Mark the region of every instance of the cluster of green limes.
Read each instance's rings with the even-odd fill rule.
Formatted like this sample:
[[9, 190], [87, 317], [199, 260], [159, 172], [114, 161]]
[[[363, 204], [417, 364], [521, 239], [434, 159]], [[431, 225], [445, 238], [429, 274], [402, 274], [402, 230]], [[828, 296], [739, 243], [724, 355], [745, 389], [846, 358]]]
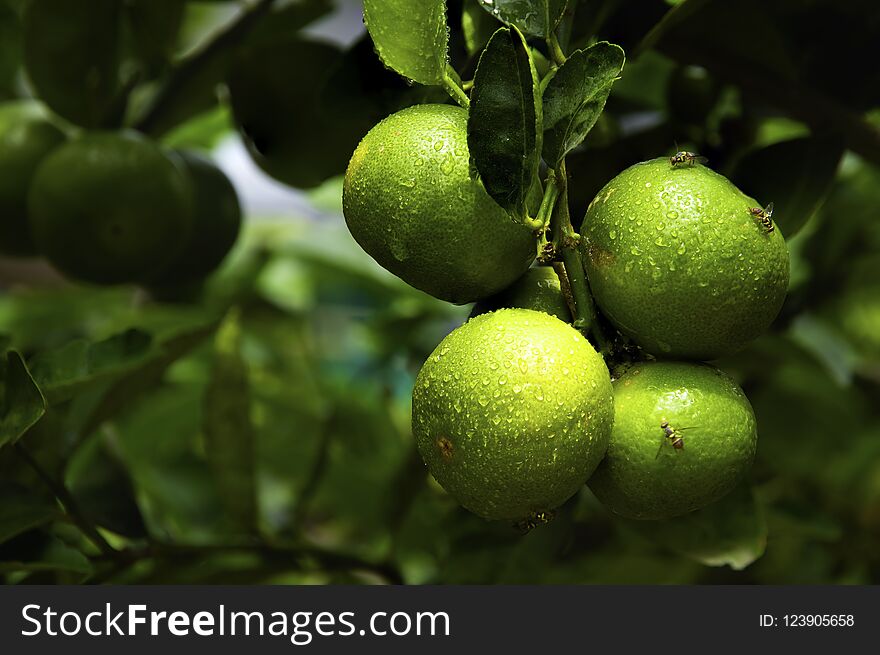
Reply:
[[234, 244], [240, 228], [241, 214], [236, 192], [224, 174], [210, 162], [192, 152], [164, 151], [157, 144], [133, 131], [81, 132], [70, 137], [57, 127], [38, 104], [32, 101], [15, 101], [0, 105], [0, 253], [18, 256], [41, 255], [69, 278], [96, 284], [138, 283], [157, 287], [190, 283], [201, 279], [216, 268]]
[[788, 287], [789, 255], [782, 235], [756, 202], [694, 158], [652, 160], [631, 167], [610, 181], [590, 204], [582, 228], [580, 250], [596, 305], [625, 339], [638, 346], [641, 357], [613, 381], [604, 360], [572, 324], [572, 315], [556, 270], [550, 267], [530, 268], [537, 250], [536, 235], [507, 216], [491, 199], [469, 168], [465, 109], [430, 104], [405, 110], [386, 118], [365, 137], [353, 155], [345, 179], [343, 202], [346, 220], [353, 237], [380, 264], [414, 286], [448, 302], [477, 303], [469, 321], [445, 337], [421, 369], [414, 386], [412, 427], [420, 452], [436, 480], [470, 510], [486, 518], [511, 520], [531, 528], [585, 485], [613, 512], [632, 518], [663, 519], [696, 510], [727, 494], [749, 469], [756, 447], [756, 420], [746, 396], [728, 374], [701, 362], [735, 351], [765, 330], [779, 311]]

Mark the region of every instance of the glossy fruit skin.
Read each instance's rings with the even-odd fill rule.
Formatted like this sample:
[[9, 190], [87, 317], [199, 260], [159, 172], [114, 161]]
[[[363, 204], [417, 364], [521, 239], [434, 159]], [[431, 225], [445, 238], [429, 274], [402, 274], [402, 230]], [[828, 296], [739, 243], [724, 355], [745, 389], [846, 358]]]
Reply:
[[239, 200], [235, 189], [227, 176], [208, 159], [194, 152], [175, 151], [168, 154], [188, 173], [193, 189], [193, 227], [183, 249], [176, 257], [155, 279], [155, 283], [161, 286], [185, 284], [204, 278], [218, 267], [235, 244], [241, 228], [242, 216]]
[[573, 322], [571, 312], [564, 298], [559, 277], [551, 266], [536, 266], [531, 268], [510, 286], [501, 292], [476, 303], [471, 313], [473, 317], [503, 308], [516, 308], [531, 309], [552, 315], [567, 323]]
[[[749, 401], [736, 383], [725, 373], [709, 365], [679, 362], [653, 362], [636, 364], [614, 382], [614, 426], [606, 456], [587, 485], [608, 509], [629, 519], [664, 519], [685, 514], [710, 504], [730, 492], [751, 467], [757, 444], [756, 420]], [[684, 448], [678, 451], [665, 437], [661, 424], [665, 419], [672, 428], [690, 428], [680, 432]]]
[[190, 235], [193, 222], [191, 182], [185, 171], [165, 155], [154, 143], [132, 132], [84, 134], [55, 150], [39, 167], [30, 190], [29, 203], [32, 233], [40, 250], [56, 268], [71, 278], [97, 284], [112, 284], [143, 281], [168, 265], [180, 252]]
[[672, 168], [667, 157], [632, 165], [608, 183], [590, 204], [581, 231], [581, 247], [592, 291], [601, 310], [624, 333], [650, 353], [665, 358], [709, 360], [737, 350], [768, 329], [783, 304], [789, 280], [789, 254], [778, 226], [771, 234], [748, 211], [760, 204], [742, 193], [724, 177], [701, 165]]
[[489, 520], [519, 520], [562, 504], [582, 487], [605, 453], [613, 419], [611, 380], [603, 360], [578, 331], [551, 315], [524, 309], [505, 309], [473, 318], [446, 337], [423, 365], [413, 390], [413, 430], [419, 451], [435, 479], [467, 509]]
[[382, 266], [413, 286], [443, 300], [460, 304], [476, 301], [504, 289], [526, 271], [535, 257], [536, 240], [530, 229], [513, 221], [488, 195], [480, 182], [471, 177], [467, 141], [467, 111], [450, 105], [420, 105], [403, 110], [385, 119], [370, 131], [354, 152], [345, 177], [343, 203], [346, 222], [355, 240]]
[[65, 141], [65, 134], [46, 118], [45, 113], [37, 103], [30, 101], [12, 101], [0, 105], [0, 253], [16, 256], [31, 256], [37, 253], [28, 222], [27, 193], [37, 168], [47, 155]]

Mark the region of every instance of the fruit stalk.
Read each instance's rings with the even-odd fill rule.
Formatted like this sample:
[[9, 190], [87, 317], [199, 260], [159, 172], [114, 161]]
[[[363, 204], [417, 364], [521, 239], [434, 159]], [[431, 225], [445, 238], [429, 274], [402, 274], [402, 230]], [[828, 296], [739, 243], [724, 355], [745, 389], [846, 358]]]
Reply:
[[464, 86], [458, 74], [452, 66], [447, 63], [446, 71], [443, 77], [443, 87], [452, 98], [464, 109], [469, 109], [470, 103], [468, 95], [464, 92]]
[[567, 174], [564, 159], [550, 177], [553, 181], [550, 185], [558, 188], [559, 195], [551, 219], [554, 249], [561, 257], [565, 275], [560, 277], [564, 288], [566, 282], [573, 302], [572, 313], [574, 317], [574, 327], [579, 330], [586, 336], [591, 336], [600, 353], [604, 356], [610, 354], [609, 344], [598, 323], [595, 305], [587, 281], [584, 267], [578, 249], [580, 237], [575, 231], [571, 223], [568, 203]]

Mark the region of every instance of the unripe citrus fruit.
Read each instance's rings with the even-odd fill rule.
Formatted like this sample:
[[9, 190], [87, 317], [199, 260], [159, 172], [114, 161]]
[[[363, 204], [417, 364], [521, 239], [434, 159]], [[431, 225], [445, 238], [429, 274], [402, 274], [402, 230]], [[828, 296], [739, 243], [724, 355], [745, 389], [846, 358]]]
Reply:
[[27, 194], [31, 181], [38, 166], [49, 153], [63, 142], [64, 134], [48, 120], [39, 105], [30, 101], [14, 101], [0, 104], [0, 252], [12, 255], [34, 255], [36, 251], [28, 223]]
[[343, 203], [346, 222], [356, 241], [381, 265], [413, 286], [441, 299], [462, 304], [486, 297], [505, 288], [526, 271], [535, 256], [536, 240], [530, 229], [513, 221], [488, 195], [480, 182], [470, 175], [467, 139], [467, 112], [462, 108], [445, 105], [422, 105], [403, 110], [383, 120], [366, 135], [353, 154], [345, 177]]
[[614, 425], [606, 456], [589, 482], [589, 487], [610, 510], [625, 517], [639, 519], [663, 519], [684, 514], [708, 505], [728, 493], [748, 471], [754, 458], [757, 437], [755, 417], [749, 401], [738, 386], [727, 374], [709, 365], [674, 362], [638, 363], [614, 382]]
[[701, 165], [672, 167], [667, 157], [632, 165], [608, 183], [590, 204], [581, 230], [584, 259], [593, 293], [600, 308], [620, 330], [653, 355], [694, 359], [711, 359], [736, 350], [766, 330], [782, 306], [789, 279], [789, 256], [780, 230], [769, 231], [749, 210], [761, 207], [722, 176]]
[[169, 154], [188, 172], [193, 188], [193, 225], [190, 237], [186, 240], [184, 248], [154, 282], [160, 285], [175, 285], [201, 279], [217, 268], [236, 242], [241, 224], [241, 209], [235, 189], [226, 175], [209, 160], [193, 152], [178, 151]]
[[150, 141], [133, 133], [87, 133], [55, 150], [39, 167], [30, 190], [29, 204], [32, 233], [40, 250], [60, 271], [75, 279], [102, 284], [141, 281], [170, 264], [188, 239], [192, 226], [192, 186], [186, 173]]
[[419, 450], [434, 478], [467, 509], [489, 520], [519, 520], [558, 507], [583, 485], [605, 453], [613, 418], [611, 382], [604, 361], [578, 331], [551, 315], [524, 309], [505, 309], [473, 318], [444, 338], [421, 369], [413, 391], [413, 430]]
[[503, 308], [516, 308], [531, 309], [552, 315], [568, 323], [572, 322], [571, 312], [564, 298], [559, 277], [551, 266], [538, 266], [529, 269], [509, 287], [498, 293], [477, 303], [471, 313], [472, 317]]

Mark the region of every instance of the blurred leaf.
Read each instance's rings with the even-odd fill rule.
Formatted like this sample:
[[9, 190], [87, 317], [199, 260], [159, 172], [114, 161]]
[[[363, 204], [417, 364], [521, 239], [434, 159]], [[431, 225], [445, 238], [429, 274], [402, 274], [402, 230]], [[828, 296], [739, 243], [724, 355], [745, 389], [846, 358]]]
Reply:
[[192, 149], [211, 151], [226, 137], [232, 134], [231, 114], [227, 105], [219, 105], [213, 109], [198, 115], [176, 127], [162, 138], [162, 144], [170, 148], [183, 150]]
[[239, 311], [232, 310], [226, 317], [217, 332], [214, 343], [214, 362], [211, 380], [206, 390], [204, 416], [204, 429], [205, 445], [209, 463], [223, 501], [240, 526], [247, 532], [255, 532], [257, 522], [255, 468], [255, 432], [251, 417], [251, 395], [246, 366], [241, 355], [241, 328]]
[[739, 161], [731, 178], [737, 186], [764, 206], [770, 202], [774, 203], [773, 219], [787, 238], [794, 236], [818, 209], [828, 195], [844, 150], [844, 145], [836, 136], [811, 136], [776, 143], [748, 154]]
[[581, 143], [595, 124], [601, 114], [614, 82], [623, 70], [625, 56], [621, 47], [605, 42], [600, 42], [584, 50], [578, 50], [571, 54], [565, 63], [558, 68], [543, 92], [543, 102], [544, 138], [543, 155], [551, 167], [555, 167], [567, 154]]
[[119, 76], [120, 54], [119, 32], [122, 3], [118, 0], [34, 0], [26, 6], [24, 17], [24, 56], [27, 73], [39, 97], [55, 112], [74, 123], [91, 128], [111, 125], [122, 117], [120, 109], [122, 86]]
[[151, 352], [155, 354], [152, 335], [137, 329], [132, 329], [99, 342], [91, 342], [85, 339], [77, 339], [55, 350], [42, 350], [29, 363], [34, 378], [51, 404], [59, 403], [70, 399], [90, 386], [111, 380], [124, 374], [143, 363]]
[[16, 76], [22, 60], [22, 40], [20, 20], [18, 15], [5, 4], [0, 4], [0, 98], [13, 95]]
[[736, 489], [719, 501], [698, 511], [665, 521], [645, 521], [625, 520], [625, 523], [642, 534], [671, 550], [681, 553], [708, 566], [729, 566], [735, 570], [742, 570], [762, 556], [766, 547], [767, 537], [767, 526], [763, 510], [750, 486], [742, 482]]
[[494, 33], [498, 28], [498, 22], [480, 8], [479, 0], [466, 0], [463, 7], [462, 20], [462, 31], [468, 56], [472, 56], [483, 50]]
[[3, 560], [0, 555], [0, 573], [17, 572], [39, 572], [43, 571], [73, 573], [77, 574], [74, 582], [78, 582], [92, 573], [93, 569], [88, 559], [78, 550], [53, 537], [48, 540], [38, 551], [29, 551], [26, 557], [14, 560]]
[[522, 34], [515, 28], [500, 28], [493, 36], [480, 59], [474, 82], [468, 124], [468, 143], [471, 157], [489, 195], [516, 218], [522, 218], [527, 211], [526, 202], [529, 190], [537, 173], [540, 157], [542, 130], [541, 102], [537, 86], [537, 75]]
[[147, 537], [147, 532], [144, 520], [135, 498], [135, 491], [129, 476], [118, 455], [113, 452], [108, 439], [96, 438], [91, 440], [78, 450], [67, 467], [66, 480], [68, 487], [87, 516], [99, 526], [120, 535], [135, 539]]
[[478, 0], [481, 6], [488, 12], [506, 24], [515, 26], [526, 35], [547, 38], [557, 27], [565, 11], [568, 0]]
[[428, 85], [441, 84], [447, 74], [448, 50], [448, 35], [445, 0], [422, 0], [416, 4], [409, 0], [364, 0], [364, 20], [379, 56], [386, 65], [412, 81]]
[[1, 482], [0, 487], [0, 544], [20, 534], [54, 520], [60, 516], [57, 504], [53, 501], [35, 494], [20, 486], [7, 482]]
[[0, 389], [2, 389], [2, 402], [0, 402], [0, 447], [18, 441], [45, 413], [47, 405], [42, 393], [32, 377], [20, 354], [14, 351], [8, 351], [4, 362], [0, 366]]

